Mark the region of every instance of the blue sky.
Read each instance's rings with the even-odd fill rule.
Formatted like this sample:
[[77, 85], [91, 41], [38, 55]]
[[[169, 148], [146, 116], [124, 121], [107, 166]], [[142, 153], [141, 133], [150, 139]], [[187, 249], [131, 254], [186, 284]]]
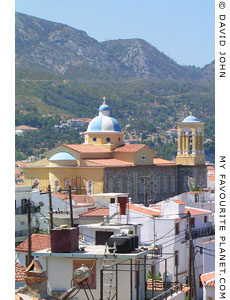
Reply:
[[100, 41], [112, 39], [141, 38], [147, 41], [158, 49], [166, 54], [180, 64], [185, 65], [193, 65], [202, 67], [214, 60], [214, 12], [215, 0], [118, 0], [114, 1], [102, 0], [40, 0], [15, 0], [15, 9], [16, 11], [53, 21], [63, 23], [78, 29], [86, 31], [88, 35]]

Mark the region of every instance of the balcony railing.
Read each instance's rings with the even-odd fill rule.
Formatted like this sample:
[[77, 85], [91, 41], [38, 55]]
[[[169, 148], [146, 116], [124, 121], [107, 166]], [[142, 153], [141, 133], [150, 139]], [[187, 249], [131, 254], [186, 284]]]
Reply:
[[[196, 229], [194, 228], [190, 231], [192, 231], [192, 238], [194, 239], [207, 236], [215, 235], [215, 228], [214, 226], [210, 226], [208, 227]], [[185, 233], [185, 239], [188, 240], [189, 240], [189, 234], [187, 230]]]
[[158, 295], [153, 298], [149, 299], [152, 300], [165, 300], [169, 298], [167, 297], [172, 297], [174, 294], [179, 292], [182, 291], [183, 287], [184, 286], [180, 283], [176, 285], [175, 285], [162, 293]]
[[[27, 214], [27, 207], [25, 206], [21, 206], [16, 208], [15, 209], [15, 215], [20, 215]], [[40, 206], [37, 206], [31, 205], [30, 209], [30, 213], [36, 213], [40, 212]]]

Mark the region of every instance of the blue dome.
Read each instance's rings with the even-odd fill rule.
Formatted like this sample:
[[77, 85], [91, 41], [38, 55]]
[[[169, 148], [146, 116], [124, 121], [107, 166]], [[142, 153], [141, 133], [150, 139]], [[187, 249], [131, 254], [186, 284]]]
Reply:
[[59, 152], [51, 156], [49, 160], [51, 161], [62, 160], [76, 160], [76, 158], [72, 155], [69, 153], [62, 151], [63, 152]]
[[99, 107], [99, 111], [110, 111], [110, 109], [108, 105], [106, 104], [104, 104]]
[[182, 122], [199, 122], [199, 121], [196, 117], [192, 116], [189, 116], [185, 118]]
[[88, 132], [121, 132], [121, 129], [119, 124], [116, 119], [113, 118], [109, 116], [100, 115], [96, 117], [89, 123], [89, 125], [87, 131]]
[[115, 118], [110, 117], [110, 108], [107, 104], [103, 103], [99, 108], [99, 115], [92, 120], [89, 124], [88, 127], [87, 132], [121, 132], [121, 129], [119, 124]]

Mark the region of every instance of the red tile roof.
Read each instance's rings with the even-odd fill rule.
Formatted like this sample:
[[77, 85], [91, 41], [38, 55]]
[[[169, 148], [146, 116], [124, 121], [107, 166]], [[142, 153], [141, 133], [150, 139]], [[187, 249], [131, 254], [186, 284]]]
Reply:
[[36, 130], [39, 128], [24, 125], [19, 125], [21, 126], [16, 126], [16, 129], [19, 130]]
[[102, 147], [97, 146], [88, 144], [64, 144], [63, 146], [67, 147], [75, 151], [82, 153], [109, 153], [111, 152]]
[[185, 211], [183, 212], [187, 213], [188, 211], [192, 214], [190, 215], [201, 215], [210, 213], [210, 212], [209, 210], [199, 209], [194, 208], [190, 207], [185, 207]]
[[203, 194], [205, 192], [203, 191], [191, 191], [187, 192], [187, 194]]
[[132, 166], [133, 164], [131, 163], [116, 159], [89, 159], [86, 161], [97, 164], [101, 166], [108, 167], [121, 167]]
[[174, 200], [172, 201], [180, 205], [184, 205], [186, 203], [180, 200]]
[[15, 166], [23, 167], [28, 165], [28, 163], [21, 161], [16, 161], [15, 164]]
[[[72, 201], [73, 207], [86, 206], [90, 206], [94, 205], [94, 198], [92, 196], [86, 195], [73, 195], [72, 193]], [[68, 194], [58, 193], [53, 193], [52, 195], [61, 199], [65, 201], [69, 201], [69, 196]]]
[[26, 268], [17, 262], [15, 260], [15, 282], [20, 282], [24, 281], [24, 275], [25, 277], [24, 271], [25, 273]]
[[204, 286], [213, 287], [215, 286], [215, 272], [211, 272], [209, 273], [202, 274], [201, 277], [200, 275], [201, 281]]
[[150, 216], [161, 216], [160, 206], [159, 208], [149, 208], [136, 204], [129, 203], [127, 208], [132, 211]]
[[215, 182], [215, 175], [211, 175], [211, 174], [207, 176], [209, 181], [214, 182]]
[[22, 173], [17, 169], [15, 167], [15, 175], [20, 175]]
[[113, 152], [119, 153], [120, 152], [127, 152], [125, 153], [135, 152], [144, 147], [145, 146], [147, 145], [143, 144], [126, 144], [124, 145], [123, 145], [113, 150]]
[[161, 166], [168, 165], [166, 166], [172, 165], [176, 165], [176, 163], [172, 161], [163, 159], [161, 158], [154, 158], [153, 161], [154, 164], [157, 165]]
[[[130, 210], [140, 213], [150, 216], [162, 216], [161, 207], [162, 206], [157, 206], [146, 207], [142, 205], [137, 204], [133, 204], [129, 203], [127, 208]], [[185, 207], [184, 211], [185, 215], [189, 210], [192, 216], [197, 215], [201, 215], [210, 213], [210, 211], [202, 209], [198, 209], [190, 207]], [[183, 201], [177, 200], [173, 202], [175, 202], [179, 204], [179, 205], [183, 205], [184, 203]], [[176, 218], [174, 219], [178, 219], [180, 218]]]
[[100, 217], [109, 216], [109, 208], [107, 207], [99, 207], [101, 208], [90, 209], [89, 211], [79, 214], [79, 217]]
[[[33, 234], [31, 237], [31, 251], [33, 252], [45, 249], [51, 247], [50, 240], [50, 235], [40, 234]], [[28, 240], [25, 240], [25, 241], [18, 245], [15, 249], [15, 251], [23, 252], [27, 252], [28, 250]]]
[[205, 244], [214, 243], [215, 241], [215, 239], [211, 239], [213, 240], [209, 240], [202, 243]]

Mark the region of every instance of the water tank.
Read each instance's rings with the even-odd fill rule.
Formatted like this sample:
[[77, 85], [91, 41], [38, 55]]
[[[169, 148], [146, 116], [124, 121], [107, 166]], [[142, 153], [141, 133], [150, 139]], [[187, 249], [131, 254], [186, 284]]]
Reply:
[[133, 242], [133, 249], [134, 249], [138, 248], [139, 244], [139, 239], [138, 235], [134, 234], [129, 234], [130, 237], [131, 235]]
[[55, 253], [68, 253], [76, 251], [79, 247], [79, 242], [78, 244], [79, 238], [79, 232], [77, 227], [70, 228], [66, 228], [58, 227], [54, 229], [51, 229], [50, 238], [51, 236], [51, 251]]
[[116, 243], [116, 247], [117, 249], [116, 253], [131, 253], [134, 249], [133, 245], [134, 247], [133, 237], [129, 235], [124, 234], [120, 234], [118, 235], [114, 235], [110, 236], [107, 243], [109, 247], [113, 247], [114, 245], [114, 243]]
[[74, 273], [73, 278], [79, 283], [87, 279], [90, 275], [90, 269], [84, 264], [82, 264], [82, 266], [74, 271]]

